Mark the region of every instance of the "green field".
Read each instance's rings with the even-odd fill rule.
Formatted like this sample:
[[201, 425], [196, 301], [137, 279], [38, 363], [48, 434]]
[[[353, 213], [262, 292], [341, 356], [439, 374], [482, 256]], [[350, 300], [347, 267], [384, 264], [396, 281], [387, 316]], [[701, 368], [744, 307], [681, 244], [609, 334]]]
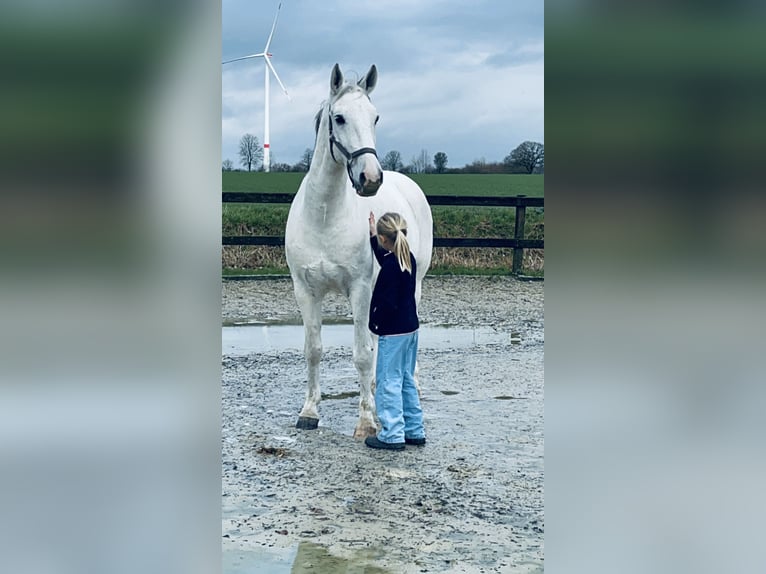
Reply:
[[[544, 197], [544, 175], [500, 174], [414, 174], [409, 176], [420, 185], [426, 195], [506, 196], [523, 195], [531, 197]], [[305, 173], [222, 172], [222, 191], [229, 192], [296, 193]]]
[[[521, 195], [541, 198], [544, 194], [544, 175], [466, 174], [428, 174], [411, 176], [428, 195], [506, 196]], [[434, 237], [451, 237], [500, 238], [513, 236], [515, 221], [514, 209], [498, 207], [433, 206]], [[223, 205], [222, 235], [283, 235], [289, 209], [289, 204], [227, 204]], [[478, 273], [509, 274], [512, 259], [512, 249], [464, 248], [436, 248], [430, 273]], [[283, 247], [224, 247], [223, 262], [224, 274], [252, 273], [287, 273]], [[304, 174], [298, 173], [265, 173], [223, 172], [223, 192], [296, 193]], [[525, 238], [544, 239], [544, 209], [527, 208]], [[525, 255], [525, 267], [532, 272], [542, 273], [542, 250], [526, 250]]]
[[506, 196], [525, 195], [531, 197], [544, 197], [544, 175], [496, 174], [417, 174], [409, 176], [420, 185], [426, 195], [454, 195], [477, 196]]
[[305, 173], [275, 173], [253, 172], [222, 172], [222, 192], [249, 192], [272, 193], [296, 193]]

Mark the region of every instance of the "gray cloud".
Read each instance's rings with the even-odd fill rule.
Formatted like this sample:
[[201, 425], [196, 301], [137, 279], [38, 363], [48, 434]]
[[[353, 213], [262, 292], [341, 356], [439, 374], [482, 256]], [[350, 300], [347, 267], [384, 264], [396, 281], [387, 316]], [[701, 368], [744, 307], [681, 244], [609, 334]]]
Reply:
[[[305, 148], [313, 146], [313, 115], [328, 92], [331, 66], [338, 61], [345, 73], [364, 74], [373, 62], [378, 66], [380, 78], [373, 100], [381, 115], [377, 141], [381, 152], [396, 148], [406, 160], [425, 147], [429, 152], [446, 151], [451, 166], [461, 166], [482, 156], [489, 161], [501, 160], [516, 145], [527, 138], [543, 142], [543, 3], [534, 1], [489, 0], [469, 3], [449, 0], [372, 2], [368, 1], [334, 0], [318, 3], [305, 0], [284, 0], [271, 49], [273, 63], [294, 99], [288, 103], [273, 80], [271, 84], [271, 142], [274, 159], [295, 164]], [[228, 65], [223, 69], [223, 158], [236, 159], [237, 142], [243, 133], [250, 132], [263, 139], [263, 61], [252, 60]], [[223, 59], [262, 51], [278, 2], [259, 2], [257, 9], [244, 0], [223, 0]]]

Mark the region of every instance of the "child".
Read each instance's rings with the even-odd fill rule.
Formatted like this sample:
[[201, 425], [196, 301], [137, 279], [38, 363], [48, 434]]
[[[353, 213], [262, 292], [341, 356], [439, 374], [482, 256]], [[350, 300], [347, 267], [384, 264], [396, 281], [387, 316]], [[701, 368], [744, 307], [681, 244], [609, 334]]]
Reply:
[[385, 213], [375, 225], [375, 215], [371, 212], [369, 218], [371, 246], [381, 268], [374, 287], [370, 308], [369, 329], [379, 336], [376, 370], [376, 385], [375, 398], [377, 414], [382, 427], [377, 436], [366, 437], [365, 444], [370, 447], [379, 449], [400, 450], [405, 449], [405, 444], [424, 445], [426, 441], [424, 432], [422, 411], [414, 378], [418, 341], [418, 321], [415, 298], [416, 261], [410, 250], [406, 237], [407, 223], [398, 213]]

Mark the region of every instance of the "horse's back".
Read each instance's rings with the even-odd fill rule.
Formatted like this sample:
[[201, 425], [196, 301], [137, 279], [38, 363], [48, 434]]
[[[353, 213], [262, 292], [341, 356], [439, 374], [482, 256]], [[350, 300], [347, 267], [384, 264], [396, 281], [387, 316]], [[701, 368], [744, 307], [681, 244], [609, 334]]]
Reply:
[[393, 171], [384, 171], [384, 187], [389, 186], [395, 187], [399, 194], [405, 198], [412, 207], [418, 220], [431, 219], [430, 210], [425, 195], [419, 185], [413, 180], [407, 176], [401, 173]]
[[425, 195], [420, 187], [415, 181], [403, 174], [393, 171], [384, 171], [383, 183], [376, 196], [370, 199], [378, 217], [387, 211], [394, 211], [400, 213], [408, 223], [408, 236], [413, 254], [418, 262], [418, 275], [422, 278], [430, 265], [433, 242], [433, 222], [430, 208]]

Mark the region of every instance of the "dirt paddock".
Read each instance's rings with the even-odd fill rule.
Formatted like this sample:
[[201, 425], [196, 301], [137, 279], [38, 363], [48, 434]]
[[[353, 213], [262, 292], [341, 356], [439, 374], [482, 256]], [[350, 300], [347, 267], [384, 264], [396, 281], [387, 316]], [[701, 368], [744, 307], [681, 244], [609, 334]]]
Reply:
[[[320, 428], [314, 431], [298, 431], [294, 427], [306, 391], [306, 367], [299, 349], [275, 349], [241, 355], [224, 355], [222, 399], [223, 544], [225, 572], [364, 572], [369, 573], [452, 572], [542, 572], [544, 568], [543, 416], [544, 344], [543, 282], [524, 282], [512, 278], [426, 277], [419, 313], [422, 325], [490, 329], [499, 334], [489, 343], [467, 341], [430, 347], [422, 335], [418, 361], [428, 445], [395, 453], [371, 450], [351, 437], [358, 413], [358, 386], [351, 356], [351, 343], [325, 348], [321, 369], [323, 401], [320, 405]], [[294, 324], [300, 321], [289, 279], [223, 282], [223, 322], [244, 321], [268, 324]], [[322, 315], [329, 321], [347, 320], [351, 311], [343, 298], [334, 296], [326, 299]]]

